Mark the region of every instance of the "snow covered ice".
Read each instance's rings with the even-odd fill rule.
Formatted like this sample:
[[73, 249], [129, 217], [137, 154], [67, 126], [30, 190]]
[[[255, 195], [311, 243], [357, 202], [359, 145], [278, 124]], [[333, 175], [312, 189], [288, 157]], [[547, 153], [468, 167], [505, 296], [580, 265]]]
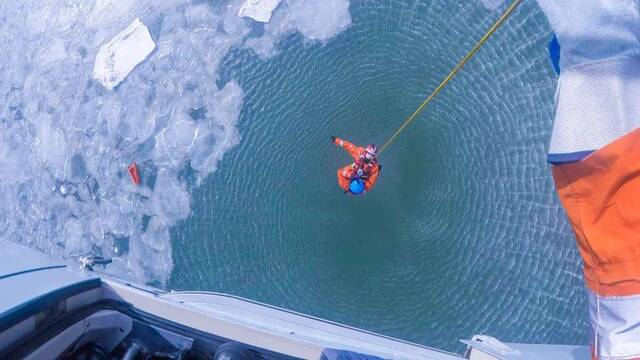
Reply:
[[282, 0], [246, 0], [242, 7], [238, 10], [238, 16], [243, 17], [249, 17], [257, 21], [262, 22], [267, 22], [271, 19], [272, 13], [281, 1]]
[[100, 48], [96, 57], [93, 73], [94, 78], [110, 90], [116, 86], [140, 63], [146, 59], [155, 48], [155, 44], [152, 39], [147, 28], [141, 23], [139, 19], [135, 19], [130, 25], [105, 45]]
[[[158, 2], [150, 0], [97, 0], [93, 1], [9, 1], [0, 3], [0, 116], [0, 236], [60, 257], [71, 257], [89, 254], [113, 257], [115, 261], [107, 268], [111, 273], [144, 282], [165, 282], [172, 272], [172, 257], [169, 227], [189, 216], [192, 200], [189, 192], [215, 170], [225, 154], [239, 143], [238, 119], [243, 103], [243, 89], [233, 78], [219, 86], [218, 65], [233, 48], [248, 47], [264, 58], [276, 54], [278, 40], [287, 33], [300, 32], [305, 38], [327, 41], [351, 24], [348, 1], [284, 0], [274, 11], [270, 23], [263, 25], [237, 15], [244, 1], [234, 0], [213, 4], [186, 1]], [[120, 51], [112, 46], [131, 26], [143, 47], [123, 64]], [[142, 182], [140, 186], [132, 185], [126, 167], [133, 161], [137, 162]], [[109, 55], [121, 66], [108, 76], [103, 65], [96, 67], [98, 80], [94, 79], [94, 65], [110, 62]], [[254, 26], [264, 26], [264, 32], [254, 35]]]

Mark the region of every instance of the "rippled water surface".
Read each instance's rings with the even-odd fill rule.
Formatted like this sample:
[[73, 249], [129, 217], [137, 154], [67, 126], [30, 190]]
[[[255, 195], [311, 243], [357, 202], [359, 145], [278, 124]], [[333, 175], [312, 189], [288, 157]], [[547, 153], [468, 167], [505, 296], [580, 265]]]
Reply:
[[428, 345], [459, 351], [458, 339], [484, 332], [509, 342], [587, 343], [586, 308], [576, 246], [556, 197], [545, 158], [551, 127], [555, 79], [545, 49], [551, 33], [545, 18], [534, 2], [526, 2], [421, 116], [380, 159], [384, 167], [375, 191], [360, 199], [343, 195], [337, 186], [334, 171], [349, 160], [345, 153], [328, 142], [332, 134], [360, 143], [382, 143], [438, 83], [499, 15], [474, 1], [352, 1], [350, 5], [352, 24], [347, 30], [324, 44], [306, 41], [298, 33], [282, 37], [274, 57], [264, 60], [245, 48], [235, 48], [222, 60], [219, 81], [237, 80], [244, 93], [238, 128], [241, 142], [226, 155], [202, 186], [192, 191], [191, 215], [171, 230], [174, 268], [167, 287], [227, 292]]
[[[287, 0], [282, 3], [267, 26], [235, 16], [244, 0], [191, 1], [187, 0], [49, 1], [0, 1], [0, 142], [0, 237], [27, 245], [54, 256], [73, 258], [91, 253], [115, 259], [106, 271], [126, 278], [178, 290], [193, 289], [227, 292], [447, 350], [461, 350], [456, 340], [485, 332], [506, 341], [587, 343], [586, 307], [575, 244], [554, 192], [545, 157], [552, 121], [555, 78], [547, 59], [548, 23], [534, 1], [527, 1], [382, 157], [383, 171], [374, 192], [358, 198], [343, 195], [336, 183], [336, 169], [350, 161], [344, 152], [328, 142], [331, 134], [359, 143], [383, 143], [449, 71], [500, 14], [500, 0], [465, 1], [425, 0]], [[113, 90], [105, 89], [92, 75], [98, 50], [137, 18], [147, 26], [157, 49]], [[134, 187], [125, 169], [137, 161], [143, 184]]]

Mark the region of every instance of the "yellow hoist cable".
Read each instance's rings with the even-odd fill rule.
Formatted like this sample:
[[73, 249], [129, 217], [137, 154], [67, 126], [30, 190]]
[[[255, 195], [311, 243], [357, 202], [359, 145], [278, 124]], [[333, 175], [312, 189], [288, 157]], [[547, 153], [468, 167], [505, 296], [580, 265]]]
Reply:
[[387, 147], [393, 143], [398, 136], [421, 112], [425, 107], [444, 87], [459, 71], [475, 54], [489, 38], [510, 16], [521, 2], [523, 0], [514, 0], [501, 16], [491, 27], [478, 42], [454, 68], [432, 93], [421, 104], [413, 114], [406, 119], [406, 120], [384, 144], [380, 149], [378, 153], [382, 153]]

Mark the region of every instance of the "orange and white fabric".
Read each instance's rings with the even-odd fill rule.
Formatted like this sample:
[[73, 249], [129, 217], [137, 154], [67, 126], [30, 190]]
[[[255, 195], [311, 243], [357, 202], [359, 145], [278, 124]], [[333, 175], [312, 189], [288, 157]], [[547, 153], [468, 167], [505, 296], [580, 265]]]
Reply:
[[[335, 143], [350, 154], [354, 161], [358, 161], [363, 156], [366, 151], [365, 147], [359, 147], [345, 140], [336, 137]], [[348, 191], [350, 182], [355, 168], [355, 162], [350, 165], [345, 166], [337, 171], [337, 178], [339, 186], [345, 191]], [[379, 175], [379, 166], [375, 166], [370, 169], [368, 178], [364, 180], [365, 188], [365, 192], [370, 192], [377, 180]]]
[[557, 89], [555, 118], [548, 159], [553, 164], [552, 171], [558, 194], [572, 226], [584, 264], [584, 277], [587, 289], [592, 337], [593, 358], [602, 360], [625, 359], [640, 359], [640, 41], [640, 5], [637, 0], [614, 1], [602, 0], [537, 0], [556, 34], [561, 48], [560, 72]]
[[640, 358], [640, 129], [636, 129], [593, 153], [581, 161], [553, 167], [553, 175], [560, 198], [573, 228], [584, 264], [584, 277], [588, 290], [591, 324], [594, 336], [592, 345], [597, 359], [619, 359]]

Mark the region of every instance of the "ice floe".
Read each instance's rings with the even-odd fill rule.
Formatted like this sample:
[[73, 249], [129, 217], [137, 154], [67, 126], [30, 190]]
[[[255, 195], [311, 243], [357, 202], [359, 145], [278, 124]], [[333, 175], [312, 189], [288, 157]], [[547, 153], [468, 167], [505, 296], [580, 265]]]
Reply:
[[259, 22], [269, 22], [271, 18], [273, 12], [282, 0], [247, 0], [242, 6], [239, 10], [237, 14], [241, 17], [249, 17]]
[[[210, 3], [186, 1], [158, 2], [154, 0], [104, 0], [73, 2], [24, 0], [0, 2], [0, 108], [0, 237], [28, 245], [55, 256], [68, 257], [91, 254], [113, 257], [115, 261], [106, 269], [111, 273], [144, 282], [163, 283], [169, 278], [173, 266], [169, 228], [190, 214], [192, 202], [190, 192], [215, 170], [224, 155], [239, 143], [238, 120], [243, 103], [243, 88], [233, 79], [221, 80], [218, 67], [232, 49], [245, 46], [257, 50], [262, 57], [273, 55], [283, 34], [299, 31], [307, 39], [327, 40], [350, 24], [347, 1], [285, 1], [276, 8], [263, 34], [253, 35], [254, 22], [237, 16], [245, 0], [233, 0]], [[126, 168], [133, 160], [137, 163], [142, 183], [138, 186], [132, 185]], [[312, 16], [314, 12], [333, 19], [324, 25]], [[99, 76], [93, 79], [96, 62]]]
[[345, 0], [326, 0], [322, 1], [308, 0], [289, 0], [289, 10], [292, 18], [295, 22], [297, 30], [310, 39], [315, 39], [323, 41], [332, 38], [345, 29], [351, 24], [351, 19], [349, 11], [349, 1]]
[[487, 10], [491, 10], [491, 11], [495, 10], [502, 4], [507, 0], [480, 0], [480, 1]]
[[96, 56], [93, 74], [94, 78], [100, 82], [106, 88], [110, 90], [122, 82], [125, 78], [134, 68], [148, 57], [155, 48], [155, 44], [147, 28], [139, 19], [135, 19], [131, 24], [107, 43], [100, 48]]
[[274, 11], [271, 22], [264, 25], [264, 33], [259, 37], [247, 39], [246, 45], [255, 51], [260, 57], [265, 58], [273, 56], [276, 52], [276, 42], [285, 34], [298, 31], [307, 39], [325, 42], [334, 37], [347, 28], [351, 23], [348, 0], [328, 0], [324, 1], [308, 0], [286, 0]]

